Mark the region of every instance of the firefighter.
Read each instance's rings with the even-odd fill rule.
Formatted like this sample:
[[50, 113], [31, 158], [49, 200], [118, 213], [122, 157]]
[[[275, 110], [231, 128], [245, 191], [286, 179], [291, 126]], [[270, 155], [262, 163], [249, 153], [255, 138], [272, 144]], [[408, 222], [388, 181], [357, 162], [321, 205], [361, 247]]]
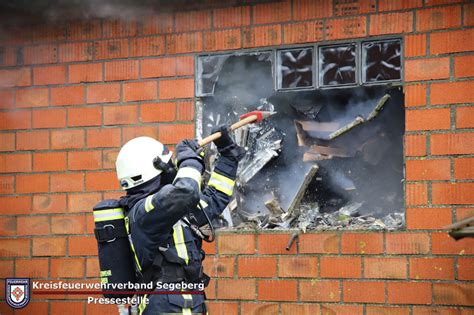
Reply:
[[[127, 192], [119, 201], [120, 205], [125, 211], [126, 216], [125, 220], [135, 267], [140, 281], [148, 283], [204, 283], [206, 286], [210, 279], [203, 272], [202, 261], [205, 257], [202, 248], [203, 235], [198, 228], [207, 224], [220, 215], [230, 201], [236, 177], [238, 162], [246, 152], [234, 143], [226, 127], [221, 127], [216, 130], [222, 132], [222, 137], [214, 141], [220, 155], [206, 187], [201, 190], [201, 176], [206, 168], [196, 140], [184, 140], [176, 146], [176, 165], [171, 161], [172, 154], [163, 144], [149, 137], [138, 137], [127, 142], [119, 152], [116, 163], [117, 175], [121, 185]], [[148, 304], [143, 303], [139, 305], [139, 314], [179, 313], [183, 314], [206, 313], [205, 296], [197, 294], [180, 294], [158, 295], [147, 295]]]

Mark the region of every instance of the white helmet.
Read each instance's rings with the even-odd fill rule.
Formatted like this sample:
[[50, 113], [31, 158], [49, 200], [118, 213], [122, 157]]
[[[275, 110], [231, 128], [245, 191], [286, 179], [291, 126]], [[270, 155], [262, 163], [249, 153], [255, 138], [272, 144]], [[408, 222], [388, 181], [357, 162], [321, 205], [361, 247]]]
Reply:
[[164, 163], [168, 163], [171, 158], [172, 154], [162, 143], [152, 138], [143, 136], [135, 138], [127, 142], [121, 149], [117, 157], [116, 164], [116, 170], [118, 179], [123, 189], [129, 189], [135, 187], [148, 181], [162, 173], [162, 171], [154, 167], [154, 161], [158, 156]]

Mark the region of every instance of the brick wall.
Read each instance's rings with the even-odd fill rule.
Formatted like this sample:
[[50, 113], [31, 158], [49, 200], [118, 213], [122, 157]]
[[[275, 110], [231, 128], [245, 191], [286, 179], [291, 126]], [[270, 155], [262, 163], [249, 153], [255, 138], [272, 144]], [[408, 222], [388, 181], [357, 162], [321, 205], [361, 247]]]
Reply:
[[[291, 233], [219, 233], [217, 242], [207, 247], [206, 270], [213, 278], [207, 292], [211, 314], [303, 314], [474, 314], [474, 243], [472, 239], [455, 242], [439, 229], [443, 226], [474, 214], [474, 53], [474, 4], [460, 0], [294, 0], [270, 3], [164, 14], [133, 21], [95, 20], [9, 29], [0, 47], [0, 203], [0, 276], [79, 281], [96, 281], [98, 272], [91, 208], [100, 199], [118, 197], [120, 193], [114, 172], [114, 160], [121, 145], [137, 135], [149, 135], [171, 145], [194, 134], [194, 57], [196, 53], [366, 37], [374, 35], [400, 34], [404, 37], [406, 112], [406, 200], [407, 230], [393, 233], [371, 232], [329, 232], [303, 234], [288, 253], [284, 249]], [[76, 297], [48, 296], [34, 299], [20, 314], [64, 314], [95, 314], [112, 308], [88, 304]], [[2, 302], [0, 314], [11, 314], [12, 310]]]

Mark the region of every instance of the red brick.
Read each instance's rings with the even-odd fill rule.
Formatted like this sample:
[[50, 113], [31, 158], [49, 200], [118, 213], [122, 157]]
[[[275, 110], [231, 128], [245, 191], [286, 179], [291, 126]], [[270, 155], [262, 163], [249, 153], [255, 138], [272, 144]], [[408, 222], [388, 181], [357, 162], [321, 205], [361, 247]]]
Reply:
[[90, 277], [97, 278], [100, 274], [99, 262], [97, 258], [86, 258], [86, 277]]
[[291, 277], [316, 278], [318, 273], [318, 261], [316, 257], [287, 257], [281, 256], [279, 259], [278, 277]]
[[444, 79], [449, 78], [450, 68], [450, 62], [449, 58], [432, 58], [428, 59], [405, 60], [405, 81], [416, 81], [427, 80]]
[[91, 129], [87, 130], [87, 147], [91, 148], [104, 147], [119, 147], [121, 142], [120, 137], [121, 133], [119, 128], [104, 128], [102, 129]]
[[357, 15], [367, 13], [371, 13], [376, 11], [376, 0], [369, 0], [363, 1], [349, 2], [342, 0], [344, 1], [335, 1], [334, 7], [336, 16]]
[[197, 31], [195, 30], [209, 29], [211, 26], [211, 16], [210, 11], [199, 10], [201, 11], [191, 11], [177, 12], [175, 16], [175, 32]]
[[432, 31], [430, 30], [458, 27], [461, 25], [461, 6], [449, 6], [447, 7], [435, 8], [431, 9], [419, 10], [416, 13], [416, 30], [419, 31]]
[[90, 256], [97, 255], [98, 250], [97, 247], [97, 242], [94, 236], [70, 236], [68, 242], [68, 252], [69, 256]]
[[380, 233], [343, 233], [341, 240], [341, 252], [344, 254], [376, 254], [383, 253], [383, 235]]
[[386, 254], [425, 254], [429, 253], [430, 242], [429, 241], [429, 235], [424, 233], [388, 233], [386, 236]]
[[120, 189], [119, 183], [117, 178], [116, 171], [110, 172], [96, 172], [92, 173], [90, 172], [86, 174], [86, 190], [89, 191], [115, 190]]
[[57, 216], [52, 216], [51, 220], [51, 229], [53, 234], [81, 234], [85, 232], [85, 219], [84, 215], [55, 215]]
[[55, 45], [38, 45], [36, 46], [30, 46], [24, 47], [23, 52], [23, 58], [24, 64], [39, 64], [56, 63], [58, 60], [58, 52], [57, 54], [58, 47]]
[[152, 78], [161, 77], [176, 76], [176, 58], [155, 58], [153, 59], [144, 59], [140, 61], [140, 72], [142, 78]]
[[43, 195], [35, 194], [33, 197], [33, 213], [61, 213], [66, 211], [66, 194], [47, 194]]
[[361, 257], [343, 257], [329, 256], [325, 256], [320, 258], [320, 274], [321, 278], [361, 278]]
[[51, 261], [51, 277], [56, 278], [80, 278], [84, 277], [85, 273], [85, 263], [84, 258], [52, 258]]
[[74, 43], [60, 44], [59, 47], [59, 61], [62, 62], [85, 61], [89, 61], [93, 59], [94, 53], [94, 44], [89, 42], [78, 42]]
[[297, 282], [294, 280], [258, 280], [258, 300], [263, 301], [297, 301]]
[[283, 26], [284, 38], [284, 44], [302, 43], [313, 42], [319, 41], [323, 39], [323, 21], [311, 21], [309, 22], [303, 22], [299, 23], [287, 24]]
[[279, 306], [277, 303], [260, 303], [242, 302], [241, 305], [241, 313], [244, 314], [250, 314], [254, 315], [261, 314], [278, 314]]
[[42, 302], [32, 301], [28, 303], [28, 308], [16, 310], [15, 314], [21, 315], [21, 314], [25, 315], [32, 314], [44, 314], [48, 313], [49, 302]]
[[29, 256], [30, 248], [30, 243], [31, 245], [30, 239], [19, 238], [17, 239], [1, 239], [0, 242], [1, 246], [0, 247], [0, 256], [5, 257], [16, 257]]
[[124, 61], [114, 61], [105, 63], [105, 72], [104, 76], [106, 81], [125, 80], [130, 80], [138, 78], [138, 60], [126, 60]]
[[8, 154], [4, 154], [0, 155], [0, 173], [8, 173], [27, 172], [31, 171], [31, 154], [25, 153], [10, 153]]
[[16, 69], [6, 69], [0, 70], [0, 87], [2, 88], [20, 86], [31, 86], [31, 68], [27, 67]]
[[17, 259], [15, 269], [15, 277], [41, 278], [47, 277], [48, 273], [48, 259]]
[[51, 174], [51, 192], [66, 192], [83, 191], [84, 187], [84, 174], [80, 173], [63, 173], [59, 174]]
[[439, 304], [449, 305], [464, 306], [462, 305], [470, 306], [474, 306], [474, 287], [472, 284], [456, 283], [452, 284], [448, 283], [434, 283], [433, 285], [434, 303]]
[[471, 145], [474, 141], [474, 133], [458, 133], [456, 134], [435, 134], [431, 135], [431, 153], [434, 155], [459, 154], [470, 154], [474, 153], [474, 149], [472, 145]]
[[2, 278], [6, 278], [10, 277], [14, 275], [14, 261], [12, 260], [3, 260], [1, 261], [0, 262], [0, 275]]
[[102, 160], [102, 155], [101, 151], [78, 151], [74, 152], [68, 152], [68, 170], [92, 170], [101, 168]]
[[14, 190], [14, 181], [15, 177], [12, 175], [13, 176], [0, 176], [0, 194], [13, 194]]
[[454, 260], [451, 258], [438, 258], [424, 257], [422, 258], [410, 258], [410, 278], [419, 280], [420, 279], [429, 279], [450, 280], [454, 280]]
[[243, 256], [238, 257], [238, 277], [257, 277], [259, 278], [264, 277], [275, 277], [277, 270], [276, 257], [261, 257]]
[[431, 283], [417, 282], [387, 282], [388, 294], [388, 303], [393, 304], [432, 304], [432, 294]]
[[321, 314], [324, 315], [340, 314], [351, 315], [362, 315], [363, 313], [363, 307], [360, 305], [347, 305], [331, 304], [327, 304], [325, 305], [321, 305]]
[[409, 183], [405, 185], [406, 197], [406, 205], [422, 205], [427, 204], [428, 200], [427, 184], [417, 183]]
[[366, 36], [366, 24], [367, 22], [366, 17], [363, 16], [359, 17], [353, 17], [337, 19], [332, 20], [328, 20], [326, 24], [326, 38], [330, 40], [350, 38], [361, 37]]
[[133, 105], [125, 106], [124, 104], [119, 106], [108, 106], [103, 108], [104, 114], [104, 125], [132, 124], [137, 123], [137, 106]]
[[285, 315], [298, 314], [320, 314], [320, 305], [318, 304], [314, 304], [294, 303], [290, 303], [286, 304], [284, 303], [280, 303], [282, 312], [281, 314]]
[[268, 26], [261, 26], [249, 28], [245, 28], [243, 32], [243, 47], [245, 48], [266, 46], [279, 45], [281, 44], [282, 32], [280, 25], [272, 25]]
[[53, 66], [37, 67], [33, 68], [33, 81], [35, 85], [45, 85], [58, 84], [62, 84], [66, 83], [66, 66], [62, 65], [57, 66]]
[[167, 124], [165, 125], [160, 125], [159, 130], [159, 138], [158, 140], [165, 144], [174, 144], [184, 139], [189, 139], [194, 137], [194, 124]]
[[69, 65], [69, 83], [73, 83], [92, 82], [102, 81], [102, 63], [89, 63], [85, 64], [81, 64]]
[[94, 42], [95, 52], [95, 59], [104, 59], [123, 58], [128, 57], [129, 51], [128, 40], [124, 39], [120, 40], [121, 39], [114, 39], [108, 40], [98, 41]]
[[141, 122], [170, 122], [176, 120], [176, 103], [152, 103], [148, 104], [143, 104], [141, 107]]
[[160, 81], [159, 86], [159, 98], [162, 99], [193, 98], [194, 94], [194, 79], [175, 79], [173, 80], [164, 80]]
[[217, 285], [218, 285], [217, 296], [218, 299], [226, 300], [227, 299], [250, 300], [254, 300], [255, 298], [256, 284], [254, 279], [219, 279]]
[[229, 30], [224, 30], [209, 32], [204, 32], [204, 50], [207, 51], [229, 50], [232, 49], [239, 49], [242, 47], [241, 38], [241, 29], [227, 29]]
[[59, 301], [55, 301], [50, 303], [50, 307], [52, 315], [53, 314], [62, 314], [67, 313], [73, 315], [79, 315], [83, 314], [84, 306], [84, 302]]
[[364, 278], [387, 279], [403, 279], [407, 277], [407, 262], [405, 258], [393, 257], [383, 257], [371, 258], [366, 257], [364, 260]]
[[15, 133], [0, 133], [0, 152], [7, 151], [14, 151], [15, 149]]
[[459, 314], [457, 308], [446, 308], [437, 306], [435, 307], [413, 307], [413, 315], [427, 315], [438, 314], [451, 315], [455, 315]]
[[462, 30], [446, 32], [430, 33], [430, 53], [434, 55], [439, 54], [458, 52], [470, 51], [474, 50], [474, 41], [470, 40], [474, 37], [474, 29], [465, 29], [467, 30]]
[[343, 298], [344, 302], [374, 303], [384, 303], [385, 299], [385, 282], [365, 281], [343, 281]]
[[2, 217], [4, 218], [0, 218], [0, 236], [14, 236], [18, 235], [17, 232], [17, 221], [16, 217]]
[[[427, 47], [426, 41], [427, 35], [425, 34], [417, 34], [413, 35], [405, 35], [404, 46], [404, 56], [406, 57], [425, 56], [426, 54], [426, 45]], [[395, 3], [397, 2], [389, 1], [387, 2], [391, 3]]]
[[474, 280], [474, 258], [458, 258], [457, 267], [457, 275], [458, 273], [457, 279], [462, 280]]
[[449, 180], [451, 176], [450, 173], [450, 160], [446, 159], [435, 159], [431, 160], [406, 160], [406, 179], [410, 181], [411, 180]]
[[469, 77], [474, 76], [474, 71], [471, 65], [474, 64], [474, 55], [468, 55], [466, 56], [456, 56], [454, 60], [455, 61], [454, 66], [454, 71], [455, 77]]
[[474, 216], [474, 208], [470, 208], [472, 207], [465, 208], [457, 207], [456, 210], [456, 221], [460, 221], [470, 217], [473, 216]]
[[474, 4], [470, 3], [472, 4], [465, 4], [464, 7], [464, 16], [463, 21], [465, 26], [470, 26], [474, 25]]
[[51, 149], [61, 149], [80, 148], [84, 147], [85, 143], [84, 134], [85, 136], [84, 130], [63, 130], [59, 131], [53, 130], [51, 133]]
[[49, 176], [46, 174], [29, 174], [25, 175], [16, 175], [16, 193], [32, 193], [49, 192]]
[[110, 19], [103, 22], [103, 36], [106, 38], [129, 37], [133, 37], [137, 35], [137, 21], [133, 20], [121, 19]]
[[452, 210], [449, 208], [407, 208], [406, 213], [406, 220], [408, 229], [440, 229], [447, 225], [452, 224]]
[[300, 20], [322, 18], [332, 17], [332, 1], [328, 0], [317, 1], [307, 0], [295, 0], [293, 9], [294, 15], [294, 20]]
[[425, 84], [418, 84], [414, 85], [405, 85], [404, 89], [405, 91], [405, 105], [406, 107], [417, 106], [421, 106], [426, 105], [426, 88], [427, 88]]
[[450, 237], [448, 233], [444, 232], [438, 233], [432, 233], [432, 253], [436, 255], [438, 254], [457, 255], [470, 255], [474, 254], [474, 240], [471, 238], [465, 238], [457, 241]]
[[472, 193], [474, 189], [474, 183], [432, 183], [432, 204], [474, 204], [474, 194]]
[[117, 158], [117, 156], [119, 152], [118, 150], [104, 150], [103, 152], [102, 159], [103, 163], [102, 168], [105, 169], [115, 169], [115, 162]]
[[43, 109], [39, 110], [33, 111], [33, 115], [32, 120], [33, 128], [61, 128], [66, 126], [66, 109]]
[[207, 309], [209, 314], [226, 315], [237, 315], [238, 313], [238, 303], [234, 302], [223, 302], [207, 301], [206, 303]]
[[157, 99], [157, 92], [158, 90], [156, 81], [147, 81], [143, 82], [124, 83], [123, 88], [123, 93], [124, 101], [128, 102], [129, 101], [152, 100]]
[[474, 107], [459, 107], [457, 108], [456, 109], [456, 128], [474, 128]]
[[31, 126], [31, 111], [17, 111], [13, 112], [0, 112], [0, 130], [6, 130], [25, 129], [29, 129]]
[[202, 33], [196, 32], [198, 33], [188, 33], [168, 35], [166, 37], [167, 46], [166, 47], [166, 52], [169, 54], [174, 54], [196, 52], [201, 51], [203, 47], [202, 37]]
[[245, 26], [250, 24], [250, 7], [246, 6], [238, 6], [234, 7], [220, 8], [213, 11], [213, 24], [214, 28], [225, 28]]
[[409, 315], [410, 313], [410, 309], [407, 305], [407, 307], [400, 307], [384, 306], [380, 305], [380, 306], [371, 305], [367, 305], [366, 308], [366, 315], [381, 315], [379, 314], [388, 315]]
[[291, 234], [285, 233], [286, 234], [277, 233], [279, 234], [269, 233], [262, 234], [258, 235], [258, 254], [296, 254], [296, 246], [293, 245], [289, 251], [286, 250], [286, 248], [288, 241], [291, 237]]
[[283, 1], [278, 3], [258, 4], [253, 7], [253, 20], [254, 24], [263, 24], [291, 21], [291, 1]]
[[20, 132], [16, 132], [16, 150], [34, 150], [49, 149], [49, 131], [39, 130], [40, 131]]
[[447, 4], [452, 4], [462, 2], [462, 0], [425, 0], [425, 6], [431, 6]]
[[212, 278], [219, 277], [233, 277], [234, 271], [235, 257], [229, 256], [224, 256], [220, 257], [214, 256], [207, 256], [203, 263], [205, 273]]
[[[467, 103], [474, 102], [474, 98], [473, 93], [469, 93], [474, 87], [474, 81], [467, 81], [463, 82], [458, 82], [436, 83], [431, 84], [431, 105], [444, 104], [463, 103]], [[447, 90], [450, 93], [446, 93]]]
[[426, 136], [424, 135], [405, 135], [405, 156], [426, 156]]
[[120, 99], [120, 83], [113, 83], [111, 84], [102, 84], [92, 85], [88, 86], [87, 91], [87, 104], [94, 103], [101, 103], [118, 102]]
[[178, 121], [192, 121], [194, 118], [194, 106], [193, 102], [178, 102]]
[[390, 0], [380, 0], [379, 3], [379, 11], [393, 11], [409, 9], [422, 7], [423, 5], [423, 0], [400, 0], [396, 1]]
[[130, 47], [130, 52], [131, 56], [135, 57], [146, 56], [154, 56], [161, 55], [165, 54], [165, 43], [164, 36], [155, 36], [153, 37], [135, 38], [131, 40]]
[[62, 171], [66, 169], [66, 152], [48, 152], [46, 153], [34, 153], [33, 158], [33, 170], [37, 172], [48, 171]]
[[310, 281], [300, 281], [300, 301], [323, 302], [337, 302], [341, 300], [340, 286], [339, 281], [331, 281], [315, 279]]
[[102, 33], [102, 28], [100, 20], [86, 20], [82, 21], [75, 21], [71, 23], [68, 29], [68, 40], [79, 40], [96, 39], [101, 37]]
[[68, 120], [67, 124], [71, 127], [84, 126], [97, 126], [102, 124], [102, 107], [83, 107], [81, 108], [69, 108], [67, 111]]
[[373, 15], [370, 16], [370, 24], [369, 35], [395, 34], [400, 33], [407, 33], [413, 31], [413, 13], [409, 12], [404, 13], [393, 13]]
[[13, 109], [14, 105], [14, 97], [15, 99], [14, 91], [13, 89], [9, 89], [1, 90], [0, 88], [0, 109]]
[[173, 15], [168, 13], [160, 14], [155, 13], [152, 15], [142, 17], [142, 34], [147, 35], [156, 34], [169, 33], [173, 32], [174, 19]]
[[84, 86], [70, 86], [66, 87], [59, 87], [51, 89], [51, 105], [55, 106], [56, 105], [77, 105], [85, 103], [85, 90]]
[[50, 233], [50, 225], [48, 216], [28, 216], [26, 217], [18, 217], [17, 222], [18, 229], [17, 230], [19, 236], [28, 235], [45, 235]]
[[187, 75], [194, 75], [194, 58], [191, 56], [183, 56], [181, 57], [177, 57], [176, 60], [176, 74], [180, 76]]
[[37, 42], [42, 42], [61, 41], [66, 39], [66, 24], [61, 24], [46, 23], [42, 24], [38, 24], [28, 30], [31, 32], [32, 41], [36, 43]]
[[255, 254], [255, 234], [248, 234], [224, 233], [218, 235], [217, 241], [219, 252], [219, 254]]
[[457, 179], [474, 179], [474, 158], [459, 158], [454, 160], [454, 177]]
[[93, 207], [101, 200], [101, 193], [81, 193], [79, 194], [68, 194], [68, 203], [67, 207], [69, 212], [90, 212]]
[[158, 137], [158, 126], [141, 126], [139, 127], [124, 127], [123, 130], [122, 144], [124, 144], [130, 140], [136, 137], [142, 136], [146, 136], [151, 137], [157, 139]]
[[22, 89], [16, 91], [16, 107], [20, 108], [35, 107], [41, 107], [48, 106], [49, 102], [48, 98], [49, 92], [47, 88], [34, 88], [30, 89]]

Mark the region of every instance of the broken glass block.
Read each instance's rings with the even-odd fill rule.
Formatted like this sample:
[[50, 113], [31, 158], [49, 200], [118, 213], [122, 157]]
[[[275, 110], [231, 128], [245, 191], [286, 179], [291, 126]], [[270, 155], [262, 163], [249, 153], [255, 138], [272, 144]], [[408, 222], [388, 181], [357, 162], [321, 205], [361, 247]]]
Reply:
[[364, 83], [394, 80], [401, 80], [401, 44], [400, 40], [386, 40], [388, 41], [366, 42], [362, 44], [363, 52], [363, 69], [362, 74]]
[[319, 62], [319, 82], [321, 86], [347, 85], [356, 83], [356, 44], [349, 44], [347, 45], [341, 45], [320, 47]]
[[202, 56], [198, 57], [198, 81], [197, 96], [214, 95], [214, 88], [223, 65], [227, 59], [231, 55], [215, 55], [211, 56]]
[[303, 87], [309, 87], [313, 86], [313, 48], [308, 48], [278, 51], [278, 89], [289, 89]]

